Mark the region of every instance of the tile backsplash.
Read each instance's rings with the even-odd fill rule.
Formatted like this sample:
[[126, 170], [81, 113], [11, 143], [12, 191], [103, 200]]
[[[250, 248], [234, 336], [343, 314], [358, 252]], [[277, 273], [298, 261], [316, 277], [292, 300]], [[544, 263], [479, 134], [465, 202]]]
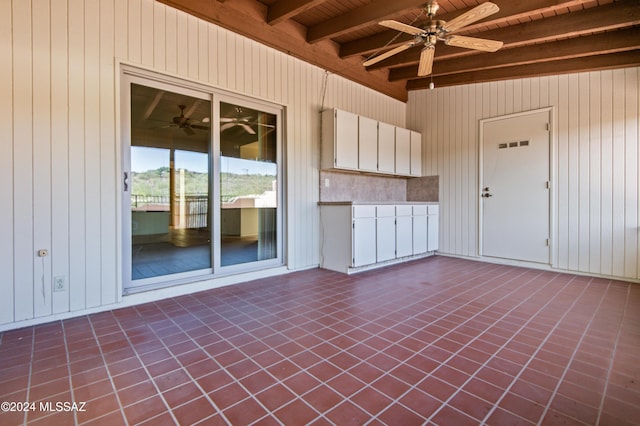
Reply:
[[402, 178], [323, 170], [320, 174], [320, 202], [347, 201], [385, 202], [394, 201], [438, 201], [438, 176], [415, 178]]

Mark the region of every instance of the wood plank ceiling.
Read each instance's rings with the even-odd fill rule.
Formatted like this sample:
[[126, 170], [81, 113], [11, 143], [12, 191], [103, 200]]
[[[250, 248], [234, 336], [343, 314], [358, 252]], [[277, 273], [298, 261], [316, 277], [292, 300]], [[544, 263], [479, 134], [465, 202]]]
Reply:
[[[432, 75], [418, 78], [417, 69], [422, 46], [413, 47], [367, 68], [361, 66], [364, 60], [412, 40], [411, 36], [378, 25], [379, 20], [392, 19], [418, 27], [428, 19], [422, 8], [426, 1], [401, 0], [158, 0], [167, 4], [265, 44], [398, 99], [406, 101], [408, 91], [427, 88], [432, 80], [436, 87], [554, 74], [627, 67], [640, 65], [640, 0], [493, 0], [500, 8], [499, 12], [463, 28], [457, 34], [502, 41], [505, 45], [495, 53], [480, 52], [446, 45], [440, 41], [437, 45]], [[479, 0], [439, 0], [437, 19], [448, 21], [483, 2]]]

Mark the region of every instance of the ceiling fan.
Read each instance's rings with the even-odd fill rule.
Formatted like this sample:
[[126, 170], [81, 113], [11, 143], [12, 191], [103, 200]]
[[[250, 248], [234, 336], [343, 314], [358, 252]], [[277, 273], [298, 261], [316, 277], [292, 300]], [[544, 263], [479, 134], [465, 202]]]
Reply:
[[239, 127], [251, 135], [256, 135], [256, 130], [252, 127], [257, 126], [265, 127], [272, 129], [276, 127], [270, 124], [262, 123], [255, 121], [255, 117], [251, 116], [239, 116], [244, 112], [242, 108], [236, 106], [235, 111], [236, 116], [232, 117], [221, 117], [220, 120], [221, 124], [220, 131], [223, 131], [231, 129], [235, 127]]
[[499, 11], [499, 7], [495, 4], [490, 2], [483, 3], [449, 21], [437, 20], [435, 16], [439, 6], [436, 1], [430, 1], [423, 8], [429, 19], [420, 28], [392, 20], [385, 20], [378, 23], [383, 26], [412, 35], [414, 40], [367, 60], [363, 62], [364, 67], [369, 66], [388, 58], [412, 47], [423, 44], [418, 67], [418, 76], [431, 75], [435, 51], [435, 43], [439, 40], [448, 45], [465, 48], [489, 52], [494, 52], [501, 48], [503, 43], [499, 41], [450, 34], [468, 25], [493, 14]]
[[208, 126], [201, 125], [195, 124], [199, 121], [193, 121], [188, 117], [185, 116], [184, 111], [186, 107], [185, 105], [178, 105], [180, 111], [180, 115], [173, 117], [171, 121], [165, 126], [159, 128], [178, 128], [183, 129], [186, 134], [191, 136], [195, 133], [194, 129], [199, 130], [209, 130]]

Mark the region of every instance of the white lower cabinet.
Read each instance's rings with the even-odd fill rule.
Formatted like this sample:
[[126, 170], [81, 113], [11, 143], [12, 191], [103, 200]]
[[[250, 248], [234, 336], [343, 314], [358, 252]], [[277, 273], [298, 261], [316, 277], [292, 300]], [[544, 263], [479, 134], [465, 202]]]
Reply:
[[428, 236], [427, 233], [428, 226], [427, 205], [414, 205], [412, 210], [413, 216], [412, 215], [413, 229], [413, 249], [412, 254], [416, 255], [428, 252], [427, 245]]
[[377, 262], [381, 262], [390, 260], [396, 258], [396, 233], [395, 222], [396, 218], [394, 205], [378, 205], [376, 208], [376, 250], [377, 254], [376, 258]]
[[427, 239], [428, 237], [427, 246], [427, 251], [434, 251], [438, 250], [439, 246], [439, 205], [427, 205], [428, 217], [428, 224]]
[[359, 204], [353, 205], [346, 203], [323, 203], [320, 208], [321, 230], [321, 260], [319, 265], [323, 268], [348, 273], [356, 272], [416, 258], [438, 249], [438, 206], [422, 204], [382, 205]]
[[396, 208], [396, 257], [398, 258], [413, 255], [412, 205], [398, 205]]
[[375, 206], [369, 205], [357, 205], [352, 207], [353, 211], [352, 240], [352, 266], [357, 267], [371, 264], [376, 262], [376, 225]]

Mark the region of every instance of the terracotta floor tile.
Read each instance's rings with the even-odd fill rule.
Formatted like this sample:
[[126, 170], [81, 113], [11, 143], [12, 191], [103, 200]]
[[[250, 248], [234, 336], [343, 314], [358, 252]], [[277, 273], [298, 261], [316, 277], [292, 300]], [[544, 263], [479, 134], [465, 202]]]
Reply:
[[232, 383], [208, 393], [210, 397], [219, 409], [223, 410], [233, 405], [250, 397], [250, 394], [246, 390], [236, 383]]
[[177, 408], [173, 408], [173, 413], [179, 424], [184, 425], [190, 425], [208, 418], [217, 413], [217, 409], [204, 397], [200, 397], [189, 402]]
[[361, 425], [369, 418], [368, 414], [360, 408], [355, 405], [351, 402], [347, 400], [338, 405], [328, 412], [327, 412], [325, 416], [336, 425], [343, 425], [347, 426], [352, 425], [354, 426]]
[[[318, 269], [303, 271], [136, 306], [0, 333], [0, 396], [4, 400], [71, 398], [86, 400], [91, 409], [77, 415], [80, 424], [135, 424], [159, 425], [202, 421], [206, 424], [370, 424], [476, 424], [486, 419], [487, 424], [592, 424], [599, 416], [601, 424], [631, 425], [640, 415], [640, 357], [637, 352], [637, 320], [622, 313], [640, 311], [640, 300], [627, 283], [442, 257], [434, 257], [351, 276]], [[30, 413], [30, 424], [50, 424], [64, 419], [48, 412]], [[23, 413], [0, 413], [0, 424], [23, 424]]]
[[203, 395], [202, 391], [193, 383], [190, 382], [185, 384], [171, 389], [164, 392], [163, 396], [170, 408], [174, 408], [179, 406], [189, 401], [195, 400]]

